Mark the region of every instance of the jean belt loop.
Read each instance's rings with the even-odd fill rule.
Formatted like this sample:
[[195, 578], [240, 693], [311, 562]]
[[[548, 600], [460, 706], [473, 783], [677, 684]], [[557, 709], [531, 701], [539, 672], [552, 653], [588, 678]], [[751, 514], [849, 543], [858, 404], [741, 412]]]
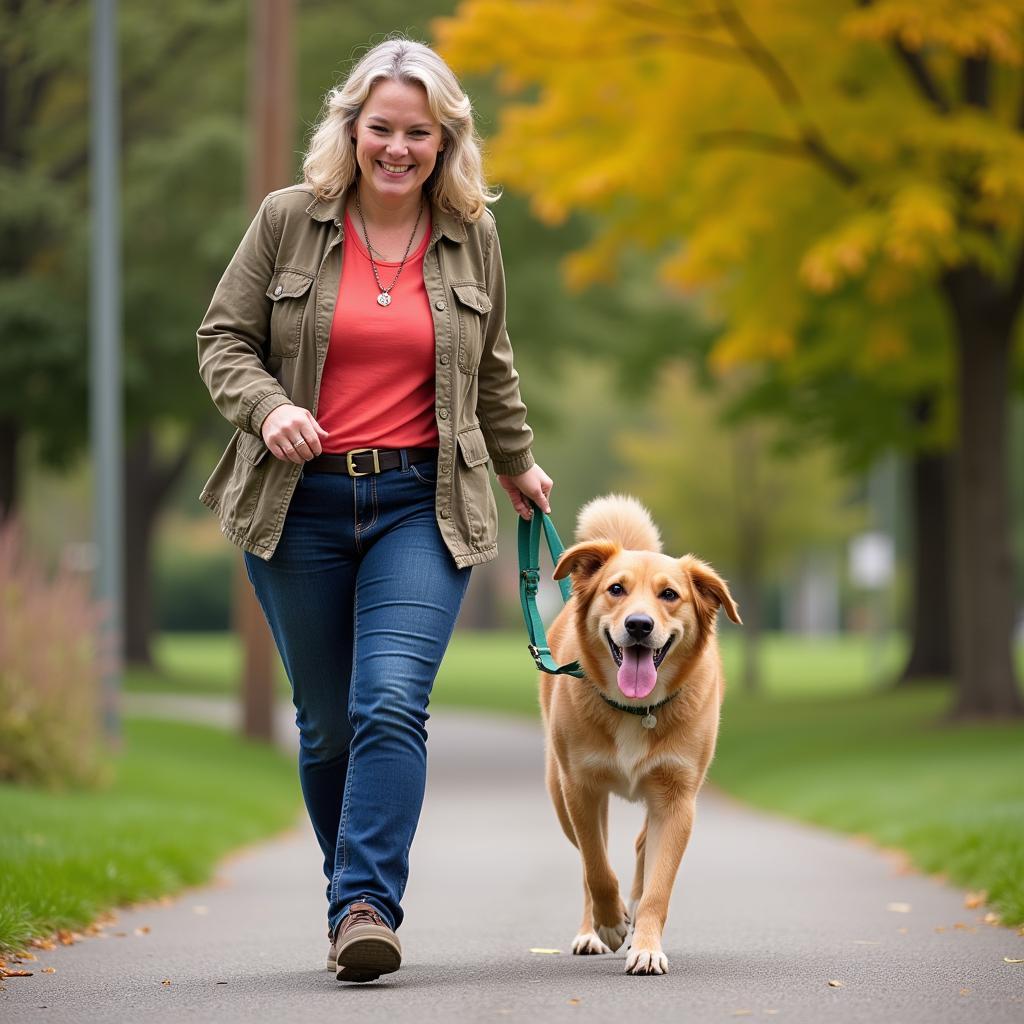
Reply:
[[402, 471], [407, 471], [409, 468], [408, 450], [404, 447], [400, 449], [401, 463], [401, 467]]

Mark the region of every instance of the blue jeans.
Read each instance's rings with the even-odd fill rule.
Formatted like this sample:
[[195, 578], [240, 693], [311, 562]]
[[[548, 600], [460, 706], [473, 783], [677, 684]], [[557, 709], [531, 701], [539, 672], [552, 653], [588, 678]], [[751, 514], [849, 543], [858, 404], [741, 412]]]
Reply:
[[300, 735], [299, 776], [306, 807], [324, 857], [328, 902], [328, 925], [332, 932], [355, 901], [369, 902], [394, 929], [402, 923], [401, 899], [407, 882], [409, 851], [419, 818], [425, 786], [428, 704], [432, 685], [453, 630], [471, 569], [458, 569], [441, 536], [435, 518], [436, 461], [409, 465], [403, 454], [403, 467], [364, 477], [303, 472], [290, 505], [279, 544], [269, 562], [245, 552], [245, 565], [290, 679]]

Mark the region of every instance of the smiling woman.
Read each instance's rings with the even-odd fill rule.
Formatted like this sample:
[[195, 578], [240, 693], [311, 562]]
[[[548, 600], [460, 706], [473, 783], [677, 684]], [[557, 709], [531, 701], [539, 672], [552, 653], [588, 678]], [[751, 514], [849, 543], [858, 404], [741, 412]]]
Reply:
[[269, 194], [223, 277], [198, 335], [201, 371], [217, 406], [238, 430], [201, 496], [220, 516], [224, 532], [244, 549], [245, 567], [279, 649], [293, 692], [301, 738], [299, 772], [307, 809], [322, 852], [327, 885], [328, 965], [342, 981], [368, 981], [400, 967], [401, 904], [425, 783], [427, 703], [474, 565], [496, 558], [497, 513], [486, 467], [491, 460], [514, 507], [528, 519], [531, 500], [547, 512], [551, 480], [535, 463], [505, 321], [505, 285], [496, 225], [486, 206], [498, 197], [485, 184], [470, 102], [449, 67], [427, 45], [392, 38], [366, 52], [339, 87], [330, 91], [303, 165], [304, 183]]

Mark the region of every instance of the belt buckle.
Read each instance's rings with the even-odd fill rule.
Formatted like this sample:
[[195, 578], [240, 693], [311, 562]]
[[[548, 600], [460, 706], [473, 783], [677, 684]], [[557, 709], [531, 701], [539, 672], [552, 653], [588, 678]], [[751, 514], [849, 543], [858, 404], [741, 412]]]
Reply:
[[[346, 466], [349, 477], [359, 477], [376, 473], [380, 473], [378, 449], [364, 448], [362, 449], [355, 449], [346, 453]], [[371, 452], [373, 456], [373, 463], [374, 467], [372, 471], [361, 472], [356, 469], [353, 461], [354, 457], [367, 452]]]

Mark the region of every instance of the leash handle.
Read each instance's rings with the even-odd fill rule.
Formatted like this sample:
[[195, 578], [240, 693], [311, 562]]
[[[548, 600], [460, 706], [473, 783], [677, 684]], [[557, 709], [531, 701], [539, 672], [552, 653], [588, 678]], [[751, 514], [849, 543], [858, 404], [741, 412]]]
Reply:
[[[552, 521], [532, 500], [528, 499], [533, 511], [530, 520], [518, 519], [518, 540], [520, 596], [526, 626], [530, 641], [528, 648], [539, 670], [553, 675], [565, 674], [581, 678], [585, 675], [578, 662], [574, 661], [562, 666], [556, 664], [547, 645], [546, 632], [538, 611], [536, 601], [540, 577], [540, 540], [543, 533], [554, 565], [565, 549]], [[572, 592], [571, 580], [566, 578], [558, 581], [563, 602], [567, 602]]]

